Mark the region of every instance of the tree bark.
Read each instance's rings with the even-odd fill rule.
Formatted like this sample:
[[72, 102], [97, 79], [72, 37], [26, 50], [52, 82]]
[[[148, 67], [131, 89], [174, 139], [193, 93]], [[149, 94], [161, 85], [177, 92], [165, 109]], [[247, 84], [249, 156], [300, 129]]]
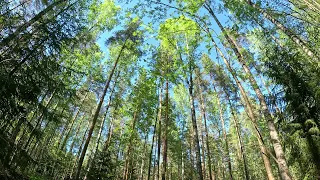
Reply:
[[239, 144], [240, 154], [241, 158], [243, 162], [244, 167], [244, 171], [245, 179], [248, 180], [250, 179], [249, 171], [248, 170], [247, 159], [245, 153], [245, 148], [243, 144], [243, 142], [241, 136], [241, 128], [239, 123], [238, 118], [235, 113], [235, 109], [232, 103], [231, 102], [229, 95], [229, 93], [223, 88], [224, 91], [228, 102], [230, 107], [231, 112], [234, 122], [237, 135]]
[[132, 143], [134, 135], [135, 126], [136, 126], [137, 115], [139, 108], [134, 112], [133, 119], [132, 128], [132, 132], [133, 131], [130, 137], [128, 148], [126, 153], [125, 166], [124, 175], [123, 179], [126, 180], [130, 179], [129, 178], [129, 165], [131, 161], [131, 157]]
[[70, 128], [69, 126], [68, 129], [67, 134], [66, 134], [62, 144], [61, 147], [61, 149], [62, 151], [65, 146], [69, 137], [71, 130], [72, 132], [73, 126], [81, 110], [83, 104], [88, 94], [88, 91], [87, 91], [82, 101], [81, 102], [80, 106], [77, 111], [71, 122]]
[[157, 157], [157, 180], [161, 179], [160, 178], [160, 157], [161, 147], [161, 143], [162, 125], [161, 121], [162, 115], [162, 87], [160, 87], [159, 104], [159, 112], [158, 117], [159, 125], [158, 138]]
[[166, 110], [165, 114], [164, 129], [164, 133], [162, 142], [163, 144], [163, 161], [162, 176], [162, 180], [164, 180], [166, 179], [167, 171], [167, 151], [168, 147], [167, 146], [168, 142], [167, 135], [168, 137], [168, 132], [169, 114], [169, 93], [168, 78], [166, 81]]
[[281, 145], [279, 136], [273, 121], [273, 119], [271, 115], [267, 105], [264, 97], [258, 85], [244, 59], [240, 52], [240, 51], [236, 43], [227, 33], [215, 15], [210, 7], [206, 7], [220, 28], [235, 54], [236, 54], [238, 60], [242, 66], [245, 73], [249, 75], [248, 79], [249, 79], [250, 83], [256, 94], [260, 102], [261, 108], [266, 119], [271, 139], [278, 163], [278, 165], [281, 177], [284, 180], [291, 180], [291, 176], [290, 176], [284, 153]]
[[149, 162], [148, 173], [147, 180], [150, 180], [152, 160], [153, 149], [156, 136], [156, 131], [158, 120], [158, 113], [159, 115], [161, 104], [160, 106], [161, 102], [161, 93], [159, 93], [159, 104], [157, 109], [155, 121], [154, 126], [153, 130], [154, 129], [152, 140], [150, 152], [149, 157]]
[[198, 75], [198, 84], [199, 92], [200, 106], [201, 104], [200, 108], [202, 115], [202, 116], [204, 120], [205, 136], [207, 155], [208, 160], [209, 176], [210, 180], [213, 180], [213, 176], [214, 176], [212, 171], [211, 160], [211, 153], [209, 143], [209, 137], [207, 123], [206, 111], [206, 107], [204, 103], [205, 101], [204, 99], [202, 90], [201, 85], [201, 81], [200, 72]]
[[222, 58], [228, 70], [231, 74], [237, 85], [240, 91], [240, 93], [244, 101], [245, 109], [249, 117], [252, 122], [255, 129], [256, 136], [258, 141], [262, 157], [266, 171], [268, 179], [270, 180], [274, 180], [275, 179], [273, 175], [272, 170], [271, 164], [267, 155], [268, 154], [266, 149], [264, 145], [263, 144], [263, 139], [259, 130], [257, 126], [256, 118], [254, 114], [252, 106], [248, 97], [244, 89], [235, 72], [232, 68], [224, 55], [220, 49], [215, 42], [209, 30], [205, 29], [206, 33], [207, 32], [210, 37], [213, 44]]
[[196, 162], [198, 177], [197, 179], [202, 180], [203, 180], [203, 176], [202, 171], [201, 164], [200, 146], [199, 142], [198, 129], [196, 119], [195, 109], [194, 104], [193, 87], [192, 69], [192, 66], [190, 61], [189, 64], [189, 69], [190, 73], [189, 78], [189, 87], [190, 103], [190, 107], [192, 120], [193, 132], [193, 140], [196, 147], [196, 158], [197, 164]]
[[110, 84], [112, 78], [116, 68], [121, 56], [123, 51], [125, 48], [125, 46], [127, 39], [126, 39], [123, 44], [119, 53], [116, 59], [107, 81], [101, 97], [95, 112], [94, 115], [90, 129], [88, 133], [88, 137], [86, 141], [78, 164], [77, 171], [75, 178], [76, 179], [78, 180], [80, 176], [80, 173], [82, 165], [86, 152], [87, 149], [91, 139], [95, 125], [101, 109], [102, 103], [103, 105], [104, 98], [106, 94]]
[[[319, 63], [317, 62], [320, 58], [317, 55], [312, 49], [307, 46], [307, 42], [306, 42], [297, 35], [295, 34], [289, 29], [282, 24], [276, 19], [266, 11], [257, 5], [255, 4], [250, 0], [246, 0], [246, 2], [247, 4], [255, 9], [256, 9], [267, 19], [271, 22], [279, 29], [283, 32], [305, 52], [314, 62]], [[289, 179], [287, 178], [291, 179], [291, 178], [287, 172], [287, 174], [282, 172], [281, 173], [282, 178]]]
[[[83, 115], [79, 121], [78, 127], [75, 133], [75, 136], [73, 137], [77, 137], [81, 128], [82, 122], [83, 124], [83, 119], [85, 118], [85, 114], [83, 114]], [[69, 148], [69, 152], [72, 153], [73, 147], [75, 142], [75, 138], [73, 138], [72, 142]]]
[[24, 31], [34, 23], [38, 21], [43, 18], [44, 14], [45, 15], [54, 8], [59, 5], [63, 3], [63, 2], [67, 2], [67, 0], [59, 0], [54, 2], [39, 13], [27, 22], [17, 28], [15, 32], [9, 35], [0, 42], [0, 48], [1, 48], [6, 45], [7, 45], [14, 39], [22, 32]]
[[[217, 104], [218, 104], [220, 120], [222, 132], [224, 141], [225, 141], [225, 148], [227, 156], [228, 169], [230, 177], [230, 179], [233, 179], [232, 171], [231, 160], [230, 156], [229, 145], [226, 131], [225, 127], [225, 123], [222, 110], [222, 106], [221, 101], [219, 97], [219, 95], [217, 98]], [[218, 94], [218, 92], [214, 86], [214, 89], [216, 92]]]

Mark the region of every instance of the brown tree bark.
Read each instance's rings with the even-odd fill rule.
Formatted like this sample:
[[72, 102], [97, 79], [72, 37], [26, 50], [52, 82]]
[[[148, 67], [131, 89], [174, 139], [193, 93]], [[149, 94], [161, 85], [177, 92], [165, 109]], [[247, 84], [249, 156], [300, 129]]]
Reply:
[[34, 23], [38, 21], [44, 17], [47, 13], [57, 6], [63, 3], [63, 2], [67, 2], [67, 0], [60, 0], [53, 2], [53, 3], [40, 12], [35, 16], [27, 22], [17, 28], [14, 33], [13, 33], [9, 35], [0, 42], [0, 48], [1, 48], [6, 45], [7, 45], [14, 39], [22, 32], [24, 31]]
[[132, 128], [133, 132], [131, 133], [128, 147], [126, 154], [125, 161], [125, 166], [123, 179], [126, 180], [128, 180], [129, 176], [129, 165], [131, 161], [131, 157], [132, 143], [134, 135], [135, 125], [136, 127], [137, 114], [140, 109], [139, 108], [134, 112], [133, 119]]
[[169, 87], [168, 85], [169, 83], [167, 78], [166, 83], [166, 109], [165, 114], [164, 129], [164, 133], [162, 141], [163, 145], [163, 161], [162, 176], [162, 180], [165, 180], [167, 175], [167, 151], [168, 147], [167, 146], [168, 142], [167, 135], [168, 137], [168, 132], [169, 114]]
[[73, 128], [73, 126], [81, 110], [83, 104], [88, 94], [88, 90], [85, 94], [85, 95], [76, 113], [72, 119], [70, 127], [68, 127], [67, 134], [66, 134], [62, 144], [61, 146], [61, 150], [63, 150], [66, 144], [71, 132]]
[[201, 76], [199, 72], [198, 77], [198, 86], [199, 92], [200, 108], [204, 122], [205, 136], [207, 155], [208, 160], [209, 176], [210, 180], [213, 180], [214, 178], [214, 172], [212, 171], [211, 160], [211, 153], [209, 143], [209, 137], [207, 123], [206, 109], [205, 102], [203, 95], [202, 89], [201, 86]]
[[156, 132], [158, 120], [158, 113], [159, 115], [161, 104], [160, 106], [161, 102], [161, 94], [159, 91], [159, 104], [157, 109], [155, 121], [153, 129], [154, 129], [153, 132], [153, 134], [151, 146], [149, 157], [149, 162], [148, 173], [147, 180], [150, 180], [151, 174], [151, 173], [152, 157], [154, 144], [156, 136]]
[[[225, 147], [227, 159], [228, 166], [228, 170], [230, 178], [231, 179], [233, 179], [232, 170], [231, 160], [230, 155], [229, 144], [226, 131], [225, 127], [225, 123], [222, 110], [222, 106], [221, 101], [219, 97], [219, 95], [217, 98], [217, 104], [218, 104], [220, 120], [222, 132], [224, 141], [225, 141]], [[216, 92], [218, 94], [218, 92], [214, 86], [214, 89]]]
[[263, 139], [259, 130], [257, 126], [256, 118], [253, 111], [253, 108], [247, 95], [244, 89], [235, 72], [220, 49], [215, 42], [209, 30], [205, 29], [211, 39], [212, 42], [215, 47], [225, 63], [228, 70], [231, 74], [237, 85], [240, 91], [240, 93], [244, 101], [244, 103], [245, 109], [249, 117], [252, 122], [255, 129], [256, 136], [258, 141], [262, 157], [266, 171], [268, 179], [270, 180], [274, 180], [275, 179], [272, 172], [272, 169], [270, 161], [267, 155], [268, 153], [263, 143]]
[[105, 86], [103, 92], [96, 109], [93, 118], [92, 123], [90, 129], [88, 133], [88, 136], [86, 141], [78, 164], [77, 171], [75, 178], [76, 179], [78, 180], [80, 176], [80, 173], [82, 165], [86, 152], [87, 149], [90, 142], [93, 131], [95, 127], [96, 122], [100, 112], [102, 104], [103, 104], [105, 95], [106, 95], [107, 91], [109, 88], [110, 83], [114, 73], [119, 61], [126, 44], [127, 39], [126, 39], [123, 44], [119, 53], [116, 59]]
[[244, 71], [249, 77], [248, 76], [249, 81], [257, 96], [260, 102], [261, 108], [266, 119], [271, 139], [276, 156], [280, 173], [282, 179], [285, 180], [291, 180], [291, 176], [290, 176], [284, 153], [281, 145], [279, 136], [273, 121], [273, 119], [271, 115], [265, 100], [264, 96], [261, 91], [258, 85], [251, 72], [239, 50], [238, 46], [234, 40], [227, 33], [224, 28], [221, 24], [218, 19], [213, 12], [213, 10], [208, 6], [206, 6], [209, 12], [215, 20], [218, 25], [229, 43], [232, 49], [236, 55], [238, 60], [242, 66]]
[[161, 179], [160, 178], [160, 161], [161, 145], [161, 141], [162, 137], [161, 139], [162, 129], [162, 118], [161, 120], [162, 116], [162, 90], [163, 92], [162, 87], [160, 87], [159, 104], [159, 110], [158, 119], [159, 123], [158, 140], [157, 155], [157, 180]]
[[192, 119], [193, 133], [193, 140], [196, 147], [196, 163], [197, 171], [198, 174], [196, 179], [203, 180], [203, 176], [202, 172], [201, 163], [200, 147], [199, 140], [198, 129], [196, 119], [195, 109], [194, 104], [193, 85], [193, 80], [192, 76], [193, 72], [191, 62], [189, 62], [189, 69], [190, 73], [188, 82], [189, 86], [190, 104], [191, 115]]
[[[271, 22], [279, 29], [284, 33], [304, 51], [314, 62], [319, 63], [317, 62], [320, 58], [317, 56], [316, 52], [307, 46], [307, 42], [306, 42], [297, 35], [295, 34], [289, 29], [282, 24], [265, 10], [256, 4], [255, 4], [250, 0], [246, 0], [246, 3], [253, 8], [258, 10], [263, 16]], [[289, 174], [286, 175], [286, 172], [281, 172], [282, 179], [283, 178], [287, 178], [291, 179]]]

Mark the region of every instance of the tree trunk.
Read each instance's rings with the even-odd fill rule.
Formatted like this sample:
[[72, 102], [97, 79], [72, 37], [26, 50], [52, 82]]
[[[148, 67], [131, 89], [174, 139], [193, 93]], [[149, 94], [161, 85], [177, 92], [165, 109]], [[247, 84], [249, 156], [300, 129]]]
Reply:
[[144, 173], [143, 173], [145, 161], [146, 149], [146, 145], [148, 140], [147, 140], [149, 133], [149, 131], [148, 131], [145, 136], [145, 140], [143, 149], [144, 149], [142, 158], [141, 162], [142, 160], [141, 164], [140, 175], [140, 180], [141, 180], [145, 179], [143, 178], [144, 176], [143, 177]]
[[152, 156], [153, 152], [153, 148], [156, 136], [156, 131], [158, 120], [158, 115], [161, 110], [160, 111], [161, 105], [160, 106], [161, 102], [161, 93], [159, 93], [159, 104], [158, 106], [155, 120], [154, 129], [152, 140], [150, 152], [149, 157], [149, 162], [148, 173], [147, 180], [150, 180], [151, 170]]
[[62, 144], [61, 147], [61, 149], [62, 151], [65, 146], [72, 130], [73, 128], [73, 126], [81, 110], [83, 104], [88, 94], [88, 91], [87, 91], [82, 101], [81, 102], [80, 106], [77, 111], [71, 122], [70, 128], [69, 126], [68, 129], [67, 134], [66, 134]]
[[166, 81], [166, 110], [165, 114], [164, 129], [164, 133], [162, 142], [163, 144], [163, 161], [162, 176], [162, 180], [164, 180], [166, 179], [167, 171], [167, 152], [168, 146], [167, 148], [168, 141], [167, 137], [168, 135], [169, 114], [169, 93], [168, 78]]
[[15, 32], [9, 35], [0, 42], [0, 48], [1, 48], [6, 45], [10, 45], [8, 44], [14, 39], [22, 32], [24, 31], [34, 23], [38, 21], [50, 11], [57, 6], [63, 3], [63, 2], [67, 2], [67, 0], [59, 0], [54, 2], [39, 13], [27, 22], [24, 24], [18, 27]]
[[190, 61], [189, 63], [189, 69], [190, 73], [189, 78], [189, 87], [190, 103], [190, 107], [192, 120], [193, 132], [193, 140], [196, 147], [196, 162], [198, 177], [197, 179], [202, 180], [203, 180], [202, 170], [201, 166], [202, 162], [201, 164], [200, 146], [199, 142], [198, 129], [196, 119], [195, 109], [194, 104], [193, 87], [192, 69], [192, 66]]
[[249, 99], [236, 74], [233, 70], [226, 58], [220, 49], [215, 42], [211, 34], [208, 29], [204, 30], [207, 32], [210, 37], [213, 44], [222, 58], [227, 67], [228, 71], [230, 72], [238, 87], [240, 91], [240, 93], [245, 103], [244, 102], [245, 109], [249, 117], [252, 122], [255, 129], [256, 136], [258, 141], [261, 153], [261, 154], [264, 164], [266, 170], [267, 176], [269, 180], [273, 180], [275, 179], [273, 175], [272, 170], [271, 164], [267, 155], [268, 154], [266, 149], [264, 145], [263, 144], [263, 139], [259, 130], [257, 126], [256, 118], [254, 114], [252, 106]]
[[201, 85], [201, 81], [200, 72], [198, 75], [198, 82], [200, 105], [201, 105], [200, 108], [202, 115], [202, 116], [204, 120], [205, 136], [207, 154], [209, 171], [209, 176], [210, 180], [213, 180], [213, 176], [211, 162], [211, 153], [209, 143], [209, 137], [207, 125], [206, 108], [205, 103], [204, 105], [205, 100], [204, 99], [202, 90]]
[[235, 113], [235, 109], [232, 104], [229, 95], [225, 89], [224, 90], [225, 94], [230, 107], [231, 112], [234, 122], [237, 135], [239, 144], [240, 154], [241, 158], [243, 162], [244, 167], [244, 171], [245, 179], [248, 180], [250, 179], [247, 163], [247, 161], [245, 153], [245, 148], [243, 144], [243, 142], [241, 136], [241, 128], [239, 123], [238, 118]]
[[131, 133], [128, 147], [126, 155], [125, 164], [124, 175], [123, 179], [126, 180], [130, 179], [129, 178], [129, 167], [130, 169], [129, 165], [131, 161], [131, 157], [132, 143], [134, 135], [135, 125], [136, 127], [137, 114], [140, 109], [138, 108], [134, 113], [133, 118], [132, 129], [132, 133]]
[[[219, 109], [219, 113], [221, 126], [222, 130], [223, 138], [225, 142], [225, 147], [227, 158], [228, 165], [228, 169], [230, 177], [230, 179], [233, 179], [232, 171], [231, 160], [230, 156], [229, 145], [226, 131], [225, 127], [225, 123], [222, 110], [222, 105], [220, 100], [218, 96], [217, 98], [217, 101]], [[217, 93], [215, 86], [214, 89], [218, 95], [218, 91]]]
[[88, 120], [87, 126], [82, 138], [81, 143], [79, 147], [75, 161], [72, 168], [71, 174], [72, 176], [73, 172], [75, 169], [77, 162], [81, 155], [81, 152], [83, 152], [83, 145], [85, 142], [85, 138], [86, 140], [87, 133], [89, 129], [90, 122]]
[[209, 6], [208, 10], [220, 28], [224, 35], [227, 40], [231, 46], [232, 49], [237, 56], [238, 60], [242, 66], [244, 70], [249, 76], [249, 80], [260, 102], [261, 107], [263, 111], [263, 113], [267, 121], [268, 126], [271, 139], [277, 159], [279, 169], [281, 176], [282, 180], [291, 180], [291, 179], [285, 157], [276, 128], [273, 121], [272, 117], [270, 113], [264, 97], [259, 87], [245, 61], [237, 45], [233, 39], [229, 36], [215, 15], [210, 7]]
[[[79, 132], [81, 128], [82, 122], [83, 124], [83, 119], [85, 118], [85, 114], [83, 114], [83, 115], [79, 121], [78, 127], [75, 133], [74, 137], [77, 137]], [[75, 138], [73, 138], [72, 142], [69, 148], [69, 152], [72, 153], [73, 147], [75, 142]]]
[[[246, 0], [246, 3], [255, 9], [256, 9], [267, 19], [271, 22], [279, 29], [284, 33], [304, 51], [313, 61], [313, 62], [318, 63], [317, 61], [320, 59], [314, 51], [307, 46], [307, 42], [306, 42], [297, 35], [295, 34], [289, 29], [282, 24], [276, 19], [266, 11], [262, 9], [262, 8], [255, 4], [250, 0]], [[281, 172], [281, 177], [285, 179], [291, 179], [291, 178], [288, 173], [284, 172], [285, 173]], [[281, 161], [280, 163], [282, 163]]]
[[157, 157], [157, 180], [161, 179], [160, 178], [160, 160], [161, 144], [161, 138], [162, 140], [161, 136], [162, 126], [161, 122], [162, 120], [161, 121], [162, 115], [162, 87], [160, 87], [159, 104], [159, 112], [158, 117], [159, 125], [158, 138]]
[[104, 100], [104, 98], [106, 94], [110, 84], [112, 78], [116, 68], [121, 56], [125, 46], [127, 40], [125, 40], [124, 44], [123, 44], [119, 53], [116, 59], [107, 81], [101, 97], [97, 107], [95, 111], [94, 115], [90, 129], [88, 133], [88, 137], [86, 141], [78, 164], [77, 171], [75, 178], [77, 180], [79, 179], [82, 165], [86, 152], [87, 149], [90, 142], [93, 131], [95, 127], [96, 122], [99, 115], [100, 110]]
[[30, 143], [33, 138], [34, 133], [36, 129], [41, 123], [45, 114], [45, 111], [47, 111], [50, 104], [56, 91], [54, 91], [51, 95], [47, 103], [46, 104], [44, 112], [43, 110], [40, 116], [37, 120], [37, 122], [33, 129], [32, 130], [26, 144], [24, 145], [24, 149], [28, 149], [26, 148], [28, 147]]

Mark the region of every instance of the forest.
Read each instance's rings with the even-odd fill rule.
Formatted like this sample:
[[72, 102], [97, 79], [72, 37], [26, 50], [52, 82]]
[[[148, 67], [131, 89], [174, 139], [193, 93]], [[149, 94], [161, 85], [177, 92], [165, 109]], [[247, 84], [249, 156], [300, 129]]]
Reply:
[[320, 0], [0, 0], [0, 180], [7, 180], [86, 180], [228, 180], [320, 180]]

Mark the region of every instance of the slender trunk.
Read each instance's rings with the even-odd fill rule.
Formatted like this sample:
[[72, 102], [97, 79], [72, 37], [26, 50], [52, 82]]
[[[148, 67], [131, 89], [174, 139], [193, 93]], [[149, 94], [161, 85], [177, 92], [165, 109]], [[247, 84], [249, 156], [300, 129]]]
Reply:
[[264, 145], [263, 144], [263, 139], [257, 125], [256, 118], [253, 111], [253, 108], [247, 95], [244, 89], [235, 72], [220, 49], [215, 42], [211, 34], [207, 28], [206, 31], [210, 37], [213, 44], [222, 58], [228, 70], [232, 76], [236, 83], [240, 91], [240, 93], [244, 101], [244, 103], [245, 109], [248, 115], [254, 126], [256, 135], [259, 145], [262, 157], [266, 171], [268, 179], [270, 180], [274, 180], [275, 179], [273, 175], [272, 170], [271, 164], [268, 157], [267, 156], [267, 151]]
[[[255, 9], [256, 9], [267, 19], [271, 22], [279, 29], [284, 33], [294, 42], [299, 46], [300, 46], [305, 53], [315, 62], [316, 62], [320, 59], [314, 51], [307, 46], [307, 42], [306, 42], [297, 35], [295, 34], [289, 29], [282, 24], [276, 19], [266, 11], [260, 7], [261, 6], [255, 4], [250, 0], [246, 0], [246, 3]], [[282, 172], [282, 170], [280, 170], [282, 179], [291, 179], [290, 175], [286, 172]]]
[[204, 103], [205, 100], [204, 99], [202, 90], [201, 85], [201, 78], [199, 74], [198, 77], [198, 86], [199, 90], [200, 104], [201, 105], [200, 108], [204, 122], [205, 133], [205, 137], [207, 154], [208, 161], [209, 175], [210, 180], [214, 179], [213, 178], [213, 175], [211, 163], [211, 153], [209, 143], [209, 137], [207, 125], [206, 107]]
[[[184, 119], [182, 123], [181, 134], [181, 180], [184, 180], [185, 172], [184, 167], [185, 167], [184, 163], [184, 159], [185, 153], [184, 155], [185, 145], [185, 137], [184, 133], [185, 125], [185, 121]], [[178, 117], [180, 119], [179, 117], [181, 116], [179, 114]]]
[[164, 133], [162, 142], [163, 144], [163, 163], [162, 176], [162, 180], [164, 180], [166, 179], [167, 171], [167, 150], [168, 138], [167, 140], [168, 132], [169, 114], [169, 94], [168, 90], [169, 88], [168, 83], [169, 85], [168, 79], [166, 79], [166, 110], [165, 114], [164, 129]]
[[1, 48], [6, 45], [10, 45], [8, 44], [14, 39], [22, 32], [24, 31], [34, 23], [38, 21], [44, 17], [47, 13], [57, 6], [63, 3], [63, 2], [67, 2], [67, 0], [59, 0], [57, 1], [56, 1], [47, 7], [31, 19], [29, 21], [22, 25], [17, 28], [15, 32], [9, 35], [0, 42], [0, 48]]
[[61, 146], [61, 150], [63, 150], [63, 148], [64, 148], [66, 144], [70, 134], [73, 128], [73, 126], [81, 110], [83, 104], [88, 94], [88, 91], [87, 91], [82, 101], [81, 102], [80, 106], [77, 111], [71, 122], [70, 128], [69, 126], [68, 129], [67, 134], [66, 134], [62, 144]]
[[[77, 137], [79, 132], [81, 128], [82, 122], [83, 124], [83, 119], [85, 118], [85, 114], [83, 114], [83, 115], [79, 121], [79, 124], [74, 136], [75, 137]], [[69, 149], [69, 152], [72, 153], [73, 147], [75, 142], [75, 138], [73, 138], [72, 142]]]
[[238, 118], [235, 114], [235, 109], [232, 104], [229, 95], [225, 89], [224, 90], [225, 94], [230, 107], [232, 116], [234, 121], [236, 131], [239, 144], [240, 154], [240, 156], [243, 162], [244, 170], [245, 179], [248, 180], [250, 179], [247, 163], [247, 161], [245, 153], [245, 148], [243, 144], [243, 142], [241, 136], [241, 128], [239, 123]]
[[162, 115], [162, 87], [160, 87], [159, 104], [159, 112], [158, 117], [159, 125], [158, 138], [157, 157], [157, 180], [161, 179], [160, 178], [160, 160], [161, 144], [161, 139], [162, 123], [161, 125], [162, 119], [161, 121]]
[[232, 49], [237, 56], [238, 60], [241, 64], [244, 70], [249, 76], [249, 80], [260, 102], [261, 107], [263, 111], [263, 113], [267, 121], [268, 126], [271, 139], [277, 159], [279, 169], [281, 176], [282, 180], [289, 180], [291, 179], [285, 157], [276, 128], [273, 121], [272, 117], [270, 113], [264, 97], [252, 74], [243, 57], [240, 52], [240, 51], [237, 45], [233, 39], [229, 36], [215, 15], [210, 7], [207, 7], [209, 12], [215, 20], [218, 25], [223, 33], [225, 37], [231, 46]]
[[199, 141], [198, 129], [197, 125], [195, 107], [193, 91], [193, 71], [192, 62], [189, 55], [189, 50], [187, 36], [185, 33], [185, 38], [187, 50], [187, 57], [189, 61], [189, 82], [188, 80], [189, 87], [190, 103], [191, 115], [193, 130], [193, 139], [196, 146], [196, 155], [197, 165], [196, 163], [198, 175], [199, 180], [203, 180], [203, 176], [202, 171], [201, 164], [200, 146]]
[[51, 95], [45, 107], [45, 109], [37, 120], [37, 122], [33, 129], [32, 130], [30, 134], [29, 139], [28, 138], [26, 145], [25, 143], [24, 149], [26, 149], [29, 145], [29, 144], [33, 138], [34, 133], [37, 128], [41, 123], [44, 117], [45, 113], [45, 111], [47, 111], [50, 104], [52, 100], [55, 93], [55, 90]]
[[153, 128], [154, 130], [152, 140], [150, 152], [149, 157], [149, 162], [148, 173], [147, 180], [150, 180], [151, 170], [151, 164], [152, 160], [153, 148], [156, 136], [156, 131], [158, 120], [158, 113], [159, 115], [161, 104], [160, 106], [161, 102], [161, 93], [159, 93], [159, 104], [157, 110], [155, 121], [154, 128]]
[[269, 88], [267, 84], [261, 74], [261, 71], [257, 68], [255, 64], [253, 65], [256, 70], [261, 81], [268, 93], [270, 98], [271, 98], [271, 102], [275, 108], [275, 109], [279, 116], [280, 115], [282, 114], [280, 109], [276, 102], [276, 100]]
[[146, 150], [146, 146], [148, 139], [147, 141], [148, 134], [149, 136], [149, 131], [148, 131], [145, 136], [145, 140], [143, 149], [144, 149], [142, 158], [141, 162], [142, 160], [141, 164], [140, 175], [140, 180], [143, 180], [143, 177], [144, 173], [143, 173], [145, 161]]
[[87, 133], [89, 129], [90, 122], [88, 120], [87, 126], [82, 138], [80, 146], [79, 146], [76, 158], [72, 168], [71, 174], [72, 176], [73, 172], [75, 169], [77, 162], [80, 157], [82, 152], [83, 152], [84, 148], [83, 150], [83, 145], [85, 142], [85, 138], [86, 140]]
[[[232, 171], [231, 160], [230, 156], [229, 145], [227, 135], [225, 128], [225, 123], [222, 110], [222, 105], [219, 97], [217, 97], [217, 101], [219, 109], [219, 113], [221, 126], [222, 130], [223, 138], [225, 142], [225, 146], [227, 158], [228, 165], [228, 169], [230, 177], [230, 179], [233, 179]], [[214, 86], [214, 88], [217, 94], [218, 93], [216, 90], [216, 89]]]
[[201, 138], [201, 145], [202, 143], [201, 148], [202, 164], [202, 166], [203, 178], [206, 179], [206, 171], [205, 156], [205, 148], [204, 137], [203, 133], [204, 135], [204, 130], [202, 126], [202, 122], [200, 122], [200, 126]]
[[[88, 170], [87, 168], [86, 174], [84, 179], [86, 179], [86, 178], [91, 167], [95, 160], [96, 155], [99, 148], [101, 135], [102, 135], [102, 131], [103, 131], [106, 118], [107, 115], [110, 107], [113, 94], [115, 88], [117, 83], [117, 80], [120, 74], [120, 71], [118, 71], [117, 76], [116, 76], [114, 84], [110, 93], [108, 104], [107, 104], [105, 112], [102, 120], [100, 126], [99, 132], [97, 138], [96, 144], [91, 156], [91, 161], [89, 161], [88, 166]], [[110, 128], [109, 131], [110, 133]], [[111, 140], [111, 135], [110, 138]]]
[[125, 164], [124, 175], [123, 179], [126, 180], [130, 179], [129, 178], [129, 167], [130, 169], [129, 165], [131, 161], [131, 154], [132, 146], [134, 135], [135, 125], [136, 127], [137, 114], [140, 109], [139, 107], [134, 113], [133, 117], [132, 130], [132, 134], [131, 132], [128, 148], [126, 154]]
[[189, 65], [189, 69], [190, 73], [189, 80], [189, 89], [191, 113], [193, 130], [193, 140], [196, 147], [196, 165], [197, 169], [198, 177], [200, 180], [203, 180], [203, 178], [201, 166], [201, 162], [200, 147], [199, 141], [198, 130], [196, 119], [195, 109], [194, 104], [193, 87], [192, 71], [191, 64], [190, 62]]
[[[193, 177], [194, 173], [194, 166], [195, 168], [194, 161], [195, 161], [194, 158], [194, 142], [192, 137], [190, 137], [190, 141], [189, 143], [190, 147], [189, 145], [190, 150], [190, 154], [191, 166], [191, 179], [193, 179], [194, 175]], [[191, 128], [191, 134], [193, 134], [193, 130]]]
[[157, 149], [157, 144], [158, 140], [157, 142], [158, 137], [159, 136], [155, 135], [155, 148], [154, 157], [153, 172], [152, 179], [155, 180], [156, 178], [157, 172], [156, 174], [157, 170], [156, 168], [157, 162], [157, 157], [156, 159], [157, 155], [157, 152], [158, 154]]
[[116, 59], [107, 81], [101, 97], [97, 107], [95, 111], [94, 115], [89, 132], [88, 133], [88, 137], [86, 141], [78, 164], [77, 171], [75, 178], [76, 179], [78, 180], [80, 176], [80, 173], [82, 165], [86, 152], [87, 149], [91, 139], [95, 125], [99, 115], [100, 110], [104, 100], [104, 98], [106, 94], [110, 84], [112, 78], [116, 68], [121, 56], [125, 46], [127, 40], [126, 39], [124, 43], [122, 46], [117, 58]]

